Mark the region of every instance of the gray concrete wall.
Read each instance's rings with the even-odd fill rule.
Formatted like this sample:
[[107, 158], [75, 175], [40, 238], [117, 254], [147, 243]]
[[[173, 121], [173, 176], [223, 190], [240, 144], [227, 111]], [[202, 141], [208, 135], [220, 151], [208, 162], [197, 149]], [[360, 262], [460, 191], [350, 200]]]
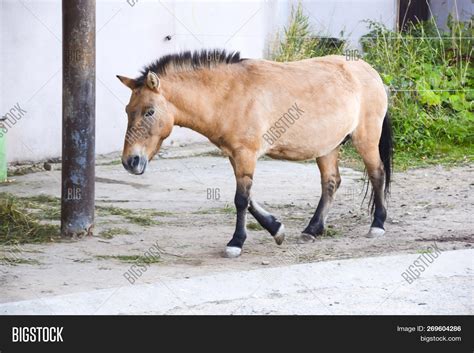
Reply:
[[343, 37], [347, 38], [351, 46], [358, 47], [360, 37], [368, 32], [368, 25], [363, 21], [368, 19], [384, 23], [388, 28], [392, 29], [396, 27], [397, 19], [397, 7], [398, 1], [375, 0], [336, 0], [332, 1], [318, 0], [302, 1], [303, 7], [310, 16], [311, 22], [314, 28], [322, 34], [334, 37], [341, 37], [341, 31], [343, 31]]
[[447, 29], [447, 23], [449, 14], [451, 14], [454, 19], [462, 21], [468, 21], [473, 15], [473, 10], [474, 6], [472, 0], [431, 0], [430, 3], [431, 10], [433, 15], [436, 19], [438, 27], [443, 29]]

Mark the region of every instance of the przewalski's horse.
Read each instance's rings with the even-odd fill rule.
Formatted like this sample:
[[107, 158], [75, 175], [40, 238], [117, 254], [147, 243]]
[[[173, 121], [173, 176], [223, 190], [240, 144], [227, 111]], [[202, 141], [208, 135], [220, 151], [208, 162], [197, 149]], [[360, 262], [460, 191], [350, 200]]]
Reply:
[[126, 108], [128, 124], [122, 159], [123, 166], [132, 174], [142, 174], [153, 157], [159, 150], [163, 140], [169, 136], [174, 125], [187, 127], [205, 136], [228, 156], [233, 167], [236, 179], [235, 205], [237, 210], [236, 228], [224, 254], [229, 257], [239, 256], [246, 237], [246, 215], [247, 209], [280, 245], [284, 239], [284, 225], [258, 204], [250, 192], [257, 159], [263, 154], [277, 159], [294, 160], [316, 159], [321, 174], [322, 194], [314, 215], [300, 237], [299, 242], [310, 242], [323, 233], [327, 215], [341, 181], [338, 166], [339, 146], [349, 137], [363, 159], [373, 190], [373, 220], [368, 236], [383, 235], [386, 216], [385, 199], [390, 184], [392, 153], [392, 133], [387, 111], [387, 94], [378, 72], [362, 60], [347, 61], [343, 56], [328, 56], [287, 63], [280, 63], [263, 60], [241, 59], [239, 53], [228, 54], [224, 51], [213, 50], [165, 56], [145, 68], [137, 79], [117, 76], [133, 92]]

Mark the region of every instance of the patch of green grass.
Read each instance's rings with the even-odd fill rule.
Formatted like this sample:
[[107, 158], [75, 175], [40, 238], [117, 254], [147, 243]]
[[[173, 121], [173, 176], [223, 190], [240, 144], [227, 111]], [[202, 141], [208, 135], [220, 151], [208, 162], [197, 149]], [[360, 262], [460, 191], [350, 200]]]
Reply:
[[235, 215], [236, 213], [235, 208], [232, 206], [228, 204], [225, 204], [224, 207], [220, 208], [216, 208], [204, 209], [193, 212], [191, 213], [194, 214], [224, 214]]
[[59, 207], [61, 202], [59, 198], [43, 194], [38, 195], [25, 197], [21, 197], [21, 200], [24, 201], [28, 202], [39, 203], [54, 207]]
[[96, 206], [96, 210], [99, 216], [100, 215], [113, 215], [120, 216], [124, 217], [129, 215], [132, 214], [132, 210], [113, 206]]
[[430, 154], [419, 154], [421, 155], [414, 154], [408, 151], [397, 151], [394, 160], [394, 166], [396, 171], [404, 171], [410, 168], [419, 167], [427, 167], [435, 165], [454, 166], [473, 164], [474, 160], [474, 145], [468, 147], [445, 144], [440, 144], [434, 148]]
[[129, 200], [125, 200], [109, 199], [102, 199], [100, 200], [96, 200], [96, 202], [105, 203], [127, 203], [131, 201]]
[[279, 209], [289, 209], [293, 208], [294, 209], [298, 207], [294, 204], [288, 203], [286, 204], [278, 204], [272, 205], [272, 208]]
[[192, 214], [196, 214], [200, 215], [211, 214], [216, 213], [215, 210], [216, 209], [200, 209], [200, 210], [192, 212]]
[[255, 222], [248, 222], [247, 225], [247, 229], [251, 230], [260, 231], [265, 229], [259, 224], [260, 223]]
[[225, 204], [225, 206], [221, 209], [221, 213], [235, 215], [236, 213], [236, 211], [234, 207], [229, 204]]
[[60, 204], [61, 202], [59, 198], [43, 194], [34, 196], [22, 197], [14, 196], [10, 194], [6, 193], [0, 193], [0, 199], [14, 199], [17, 207], [21, 209], [26, 210], [36, 218], [40, 220], [56, 221], [60, 221]]
[[121, 159], [117, 159], [113, 160], [106, 162], [98, 164], [98, 165], [103, 166], [104, 166], [121, 165], [122, 163]]
[[433, 252], [432, 249], [428, 248], [429, 249], [423, 249], [417, 250], [417, 253], [422, 254], [429, 254]]
[[148, 216], [136, 216], [133, 215], [125, 217], [128, 221], [137, 225], [146, 226], [154, 226], [163, 224], [163, 222], [158, 221], [154, 220], [152, 215]]
[[44, 243], [54, 241], [59, 239], [60, 231], [59, 225], [49, 224], [42, 222], [41, 212], [44, 206], [40, 206], [33, 201], [21, 199], [5, 193], [0, 193], [0, 244]]
[[32, 259], [21, 258], [4, 256], [5, 257], [0, 257], [0, 265], [3, 264], [14, 266], [22, 264], [35, 265], [39, 265], [40, 263], [39, 261]]
[[173, 216], [174, 214], [172, 212], [164, 211], [153, 211], [153, 214], [156, 216], [165, 217], [169, 216]]
[[[474, 160], [474, 145], [469, 147], [459, 146], [455, 146], [439, 144], [432, 152], [430, 155], [426, 155], [415, 153], [411, 151], [395, 150], [394, 155], [394, 171], [401, 172], [411, 168], [421, 168], [435, 165], [454, 166], [473, 164]], [[361, 157], [350, 143], [346, 143], [341, 149], [340, 157], [341, 165], [345, 167], [349, 167], [356, 170], [363, 171], [365, 168]]]
[[163, 223], [153, 219], [160, 214], [158, 212], [153, 210], [141, 209], [135, 210], [110, 206], [96, 206], [97, 213], [102, 216], [111, 215], [120, 216], [124, 218], [128, 221], [135, 224], [143, 226], [150, 226], [159, 225]]
[[324, 232], [324, 236], [328, 237], [332, 237], [334, 238], [339, 237], [342, 235], [340, 231], [334, 228], [333, 226], [329, 225], [329, 226], [325, 228]]
[[349, 140], [348, 142], [341, 147], [340, 152], [340, 163], [342, 166], [351, 168], [360, 171], [364, 171], [365, 167], [361, 157], [357, 152]]
[[[6, 193], [0, 193], [0, 244], [41, 243], [55, 241], [60, 239], [60, 227], [56, 223], [60, 221], [60, 211], [61, 199], [47, 195], [40, 195], [24, 197], [19, 197]], [[156, 221], [156, 217], [172, 215], [172, 213], [145, 209], [141, 209], [135, 210], [110, 206], [96, 206], [96, 212], [100, 215], [114, 215], [122, 217], [129, 222], [135, 224], [143, 226], [153, 226], [162, 224], [162, 222]], [[118, 228], [107, 230], [100, 235], [107, 237], [112, 237], [117, 234], [127, 234], [125, 229], [118, 233]], [[50, 224], [51, 221], [56, 224]]]
[[134, 263], [149, 264], [158, 263], [161, 261], [160, 257], [154, 256], [131, 255], [97, 255], [96, 258], [105, 260], [112, 259], [118, 260], [122, 262], [129, 263]]
[[110, 239], [117, 235], [127, 235], [132, 233], [128, 230], [129, 229], [114, 227], [116, 228], [109, 228], [104, 230], [100, 232], [99, 236], [108, 239]]

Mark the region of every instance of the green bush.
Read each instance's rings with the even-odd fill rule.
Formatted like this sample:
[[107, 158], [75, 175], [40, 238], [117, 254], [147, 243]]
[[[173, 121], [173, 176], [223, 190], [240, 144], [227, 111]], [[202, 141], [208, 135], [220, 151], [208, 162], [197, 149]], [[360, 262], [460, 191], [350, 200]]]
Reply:
[[[368, 21], [370, 32], [361, 39], [363, 58], [379, 72], [384, 82], [390, 89], [390, 111], [393, 121], [397, 152], [411, 156], [436, 159], [450, 153], [461, 158], [465, 156], [472, 160], [473, 155], [474, 107], [473, 103], [474, 93], [474, 74], [472, 66], [473, 42], [474, 33], [472, 23], [457, 22], [450, 19], [447, 33], [439, 31], [434, 20], [409, 25], [403, 32], [391, 31], [379, 23]], [[290, 61], [332, 54], [342, 54], [347, 47], [343, 44], [337, 47], [328, 47], [321, 44], [320, 38], [314, 36], [310, 29], [308, 17], [304, 15], [301, 5], [292, 11], [289, 25], [284, 32], [284, 38], [279, 41], [277, 49], [273, 56], [275, 61]]]
[[[343, 54], [345, 46], [345, 41], [338, 39], [328, 37], [320, 34], [316, 34], [311, 30], [308, 17], [304, 15], [302, 6], [299, 3], [296, 8], [292, 8], [289, 25], [284, 30], [283, 38], [278, 41], [277, 48], [272, 56], [273, 60], [282, 62], [302, 60], [303, 59], [333, 54]], [[340, 36], [343, 37], [343, 31]]]
[[468, 23], [450, 21], [448, 32], [440, 32], [437, 28], [434, 20], [409, 25], [404, 32], [393, 32], [378, 23], [368, 22], [372, 31], [361, 39], [365, 60], [375, 67], [381, 75], [384, 82], [391, 90], [390, 108], [398, 150], [407, 151], [416, 155], [429, 157], [440, 152], [446, 153], [446, 146], [465, 147], [467, 153], [472, 155], [472, 147], [474, 126], [473, 97], [474, 72], [472, 67], [473, 33], [472, 21]]

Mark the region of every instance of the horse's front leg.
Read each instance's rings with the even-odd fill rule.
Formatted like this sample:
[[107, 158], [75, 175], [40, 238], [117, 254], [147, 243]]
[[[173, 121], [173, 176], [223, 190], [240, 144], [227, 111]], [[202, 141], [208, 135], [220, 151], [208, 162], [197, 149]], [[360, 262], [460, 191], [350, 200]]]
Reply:
[[234, 153], [230, 160], [233, 167], [236, 180], [236, 191], [234, 200], [237, 213], [236, 227], [232, 238], [227, 245], [225, 252], [225, 256], [230, 258], [237, 257], [241, 254], [242, 248], [247, 236], [246, 229], [246, 216], [250, 198], [250, 190], [252, 185], [253, 175], [256, 163], [256, 154], [252, 152], [240, 150], [238, 152]]
[[265, 228], [273, 237], [275, 241], [278, 245], [282, 244], [285, 238], [284, 225], [274, 216], [261, 207], [253, 198], [250, 198], [250, 204], [248, 209], [249, 211], [263, 228]]

